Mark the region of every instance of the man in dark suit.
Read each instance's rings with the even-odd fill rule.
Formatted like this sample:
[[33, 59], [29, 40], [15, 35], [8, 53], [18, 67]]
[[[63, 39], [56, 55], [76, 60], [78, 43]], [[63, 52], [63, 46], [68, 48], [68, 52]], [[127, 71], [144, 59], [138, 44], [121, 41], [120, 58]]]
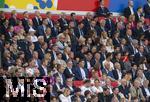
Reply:
[[128, 100], [129, 94], [129, 85], [127, 84], [127, 80], [126, 79], [122, 79], [121, 81], [121, 85], [118, 87], [120, 92], [126, 97], [124, 98], [127, 98]]
[[41, 64], [42, 65], [38, 67], [40, 73], [40, 77], [47, 76], [48, 74], [47, 63], [48, 65], [48, 60], [44, 60], [46, 59], [42, 60]]
[[75, 93], [71, 98], [72, 101], [80, 100], [80, 102], [85, 102], [85, 97], [81, 95], [81, 89], [80, 88], [76, 88], [74, 92]]
[[143, 26], [141, 21], [138, 21], [137, 24], [136, 28], [133, 29], [133, 38], [141, 40], [140, 39], [140, 38], [144, 33], [144, 31]]
[[115, 69], [112, 71], [114, 78], [114, 79], [119, 80], [123, 79], [122, 78], [122, 73], [121, 69], [122, 71], [121, 66], [119, 62], [116, 62], [114, 65]]
[[110, 13], [107, 7], [104, 6], [104, 0], [100, 0], [100, 5], [96, 12], [96, 15], [99, 16], [106, 17], [108, 13]]
[[48, 27], [50, 27], [52, 29], [54, 26], [54, 20], [53, 22], [51, 12], [47, 12], [46, 14], [47, 18], [46, 18], [48, 23]]
[[75, 86], [74, 88], [73, 83], [73, 82], [72, 78], [67, 78], [66, 80], [65, 87], [69, 88], [71, 93], [72, 96], [74, 93]]
[[134, 55], [138, 52], [137, 48], [138, 44], [138, 41], [134, 39], [127, 47], [128, 47], [128, 50], [130, 55]]
[[83, 31], [84, 29], [85, 35], [86, 35], [88, 31], [88, 28], [90, 28], [90, 23], [93, 18], [92, 14], [89, 12], [86, 14], [86, 16], [82, 21], [84, 25]]
[[150, 18], [150, 0], [147, 0], [147, 4], [144, 5], [144, 8], [145, 18]]
[[11, 17], [9, 19], [9, 25], [12, 26], [16, 26], [17, 24], [17, 14], [16, 10], [13, 10], [11, 13]]
[[34, 50], [35, 47], [33, 43], [31, 44], [30, 44], [28, 49], [25, 49], [25, 57], [27, 61], [32, 58]]
[[47, 51], [47, 46], [48, 46], [46, 42], [42, 44], [40, 49], [38, 49], [39, 58], [40, 60], [44, 59], [44, 57]]
[[0, 25], [0, 30], [1, 28], [0, 33], [2, 34], [6, 34], [7, 32], [7, 30], [9, 26], [9, 22], [10, 21], [6, 20]]
[[134, 6], [133, 2], [134, 1], [130, 0], [128, 2], [128, 8], [127, 6], [124, 10], [124, 16], [127, 18], [129, 18], [129, 16], [134, 14], [133, 6]]
[[60, 83], [63, 85], [65, 85], [66, 79], [64, 73], [65, 68], [61, 65], [59, 64], [58, 63], [57, 68], [58, 72], [54, 74], [55, 79], [57, 75], [58, 76], [59, 76], [61, 80]]
[[115, 31], [113, 37], [112, 42], [113, 40], [113, 44], [115, 47], [120, 46], [120, 42], [121, 44], [119, 37], [120, 33], [119, 35], [120, 32], [119, 31]]
[[33, 25], [37, 28], [38, 26], [42, 25], [42, 17], [40, 16], [40, 12], [39, 11], [35, 11], [35, 17], [31, 20], [33, 21]]
[[8, 29], [8, 31], [5, 35], [5, 40], [11, 42], [12, 42], [12, 39], [14, 35], [14, 27], [13, 26], [9, 26]]
[[143, 46], [139, 46], [138, 51], [135, 55], [134, 58], [135, 63], [138, 64], [139, 64], [141, 58], [144, 57], [145, 57], [144, 48]]
[[[95, 31], [96, 35], [96, 36], [100, 36], [100, 27], [96, 25], [96, 23], [93, 19], [90, 23], [90, 28], [88, 28], [88, 31], [91, 30]], [[88, 34], [87, 35], [88, 37]]]
[[46, 29], [48, 25], [48, 22], [45, 18], [42, 23], [42, 25], [38, 26], [37, 29], [38, 36], [42, 36], [40, 35], [44, 36], [45, 34]]
[[77, 27], [78, 25], [78, 20], [76, 18], [76, 14], [75, 13], [71, 13], [70, 16], [71, 16], [70, 21], [74, 22], [74, 26]]
[[79, 39], [81, 36], [84, 37], [85, 33], [83, 29], [84, 25], [83, 22], [79, 22], [78, 26], [74, 28], [74, 32], [76, 37]]
[[26, 10], [23, 14], [22, 24], [25, 29], [27, 28], [28, 24], [29, 16], [27, 11]]
[[71, 59], [68, 59], [67, 62], [67, 66], [64, 71], [64, 74], [66, 78], [69, 78], [74, 76], [72, 67], [73, 65], [73, 63]]
[[62, 33], [64, 31], [67, 26], [68, 28], [68, 20], [66, 18], [66, 14], [64, 13], [62, 13], [60, 19], [58, 19], [58, 20], [60, 24], [61, 29], [62, 27]]
[[105, 25], [108, 31], [108, 34], [111, 38], [114, 33], [115, 29], [115, 24], [113, 20], [113, 15], [114, 14], [110, 13], [108, 15], [107, 13], [106, 25]]
[[54, 85], [53, 86], [53, 91], [56, 95], [60, 95], [63, 91], [64, 87], [63, 89], [64, 85], [62, 84], [61, 83], [61, 78], [59, 76], [55, 76], [55, 81], [56, 81]]
[[84, 68], [85, 63], [84, 60], [80, 60], [79, 62], [79, 66], [77, 68], [73, 68], [73, 72], [75, 76], [75, 80], [84, 80], [88, 77], [88, 73], [87, 69]]
[[98, 102], [111, 102], [113, 97], [112, 93], [111, 95], [110, 92], [110, 91], [108, 87], [103, 87], [103, 93], [99, 93], [98, 96]]
[[135, 21], [138, 22], [141, 18], [143, 15], [144, 17], [143, 12], [143, 8], [142, 7], [138, 7], [137, 12], [135, 14]]

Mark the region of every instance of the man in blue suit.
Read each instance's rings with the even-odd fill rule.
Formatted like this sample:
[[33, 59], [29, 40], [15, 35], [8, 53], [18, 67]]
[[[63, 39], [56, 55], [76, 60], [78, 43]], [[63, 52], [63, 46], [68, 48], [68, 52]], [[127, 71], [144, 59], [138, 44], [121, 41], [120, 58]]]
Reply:
[[80, 65], [76, 68], [74, 68], [74, 71], [73, 71], [75, 75], [75, 80], [86, 80], [84, 79], [88, 78], [88, 70], [85, 68], [84, 67], [85, 64], [84, 60], [80, 59], [79, 64]]
[[48, 25], [48, 21], [45, 19], [44, 18], [42, 25], [38, 26], [37, 31], [39, 32], [37, 32], [39, 37], [40, 36], [42, 35], [43, 37], [45, 34], [46, 29]]

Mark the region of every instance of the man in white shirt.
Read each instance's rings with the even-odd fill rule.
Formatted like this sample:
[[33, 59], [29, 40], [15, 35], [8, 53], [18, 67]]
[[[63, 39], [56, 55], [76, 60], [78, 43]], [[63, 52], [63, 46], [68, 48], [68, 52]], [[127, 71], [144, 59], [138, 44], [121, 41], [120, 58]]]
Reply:
[[129, 16], [134, 14], [134, 12], [133, 8], [134, 4], [132, 0], [129, 0], [128, 3], [128, 7], [124, 9], [124, 16], [127, 18], [129, 18]]
[[84, 92], [88, 90], [91, 92], [92, 92], [91, 87], [91, 81], [90, 80], [86, 80], [85, 79], [84, 84], [81, 88], [81, 94], [84, 95]]
[[60, 94], [59, 97], [60, 101], [63, 102], [71, 102], [70, 89], [69, 88], [65, 88], [64, 92], [62, 93], [64, 94]]

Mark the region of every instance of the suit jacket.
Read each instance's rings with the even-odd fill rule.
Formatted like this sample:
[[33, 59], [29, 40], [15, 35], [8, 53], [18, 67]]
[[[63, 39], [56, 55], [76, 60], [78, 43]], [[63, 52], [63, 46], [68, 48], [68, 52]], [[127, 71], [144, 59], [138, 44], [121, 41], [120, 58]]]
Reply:
[[[85, 97], [81, 95], [79, 96], [81, 101], [79, 102], [85, 102]], [[72, 102], [74, 102], [77, 96], [75, 95], [74, 94], [71, 98]]]
[[40, 73], [40, 77], [47, 75], [46, 74], [43, 67], [41, 66], [38, 67]]
[[106, 19], [106, 25], [105, 25], [108, 31], [111, 31], [109, 35], [109, 36], [113, 37], [112, 36], [115, 30], [115, 22], [114, 24], [113, 20]]
[[86, 35], [88, 31], [88, 28], [90, 28], [90, 21], [86, 18], [85, 17], [82, 21], [84, 25], [83, 31], [84, 29], [85, 35]]
[[0, 30], [1, 28], [0, 33], [2, 34], [6, 34], [7, 32], [7, 28], [9, 27], [4, 26], [4, 24], [0, 25]]
[[[64, 74], [61, 74], [61, 76], [63, 80], [60, 81], [63, 81], [62, 85], [66, 85], [65, 84], [66, 79]], [[54, 76], [56, 79], [56, 76], [59, 76], [59, 73], [55, 73]]]
[[118, 87], [120, 92], [127, 98], [128, 98], [129, 92], [129, 86], [122, 87], [124, 86], [121, 85]]
[[79, 40], [80, 36], [83, 36], [83, 38], [85, 34], [84, 30], [77, 27], [75, 28], [74, 29], [74, 33]]
[[139, 52], [135, 54], [134, 59], [135, 63], [138, 64], [139, 64], [141, 58], [144, 57], [144, 53], [140, 54]]
[[142, 14], [138, 16], [138, 13], [136, 11], [135, 16], [135, 21], [138, 22], [142, 16], [145, 16]]
[[66, 19], [62, 20], [64, 19], [61, 18], [59, 19], [58, 20], [60, 24], [61, 29], [62, 27], [62, 33], [64, 30], [68, 25], [68, 20]]
[[64, 73], [65, 77], [68, 78], [71, 76], [69, 75], [73, 75], [74, 77], [73, 73], [73, 69], [71, 69], [72, 73], [71, 74], [68, 68], [65, 68]]
[[118, 80], [119, 78], [119, 74], [116, 69], [112, 71], [114, 78], [114, 79]]
[[[75, 76], [75, 80], [83, 80], [82, 75], [82, 74], [79, 67], [75, 67], [77, 68], [73, 68], [73, 72]], [[88, 78], [88, 73], [87, 69], [84, 68], [85, 74], [86, 74], [86, 78]]]
[[40, 61], [41, 60], [43, 59], [45, 54], [45, 49], [43, 52], [42, 49], [41, 47], [38, 51]]
[[[100, 27], [96, 25], [97, 26], [93, 27], [89, 26], [89, 28], [87, 28], [89, 32], [89, 30], [94, 30], [95, 31], [97, 36], [100, 36], [101, 31]], [[87, 34], [87, 36], [88, 36], [88, 35]]]
[[71, 51], [75, 52], [74, 53], [74, 55], [77, 51], [77, 46], [78, 44], [77, 39], [75, 35], [71, 35], [70, 37], [71, 41]]
[[38, 36], [44, 36], [45, 34], [46, 27], [45, 30], [43, 25], [41, 25], [37, 27], [37, 32]]
[[127, 18], [129, 18], [130, 14], [131, 16], [131, 11], [129, 7], [128, 7], [124, 9], [124, 16]]
[[103, 7], [105, 8], [99, 7], [96, 12], [97, 17], [98, 16], [105, 17], [108, 16], [106, 15], [110, 13], [108, 9], [109, 8]]
[[26, 50], [25, 53], [25, 57], [27, 61], [33, 57], [33, 53], [29, 50]]
[[99, 93], [98, 96], [98, 102], [111, 102], [111, 101], [113, 97], [113, 95], [111, 94], [106, 96], [102, 93]]
[[9, 25], [14, 26], [18, 25], [17, 24], [17, 19], [15, 19], [12, 17], [10, 17], [9, 20]]
[[[63, 93], [58, 90], [59, 89], [57, 85], [55, 83], [53, 86], [53, 92], [57, 95], [62, 94], [60, 93]], [[64, 87], [61, 83], [58, 84], [60, 88], [61, 89]]]
[[144, 30], [141, 28], [137, 29], [136, 27], [134, 30], [133, 28], [133, 36], [135, 39], [139, 39], [141, 36], [142, 35], [144, 34]]
[[53, 28], [54, 26], [54, 21], [51, 19], [47, 18], [48, 23], [48, 27]]
[[28, 24], [28, 19], [24, 18], [22, 20], [22, 24], [24, 28], [26, 28]]
[[118, 40], [115, 38], [111, 39], [113, 40], [113, 45], [116, 46], [120, 46], [120, 40], [118, 38]]
[[145, 4], [144, 7], [145, 18], [150, 18], [150, 6], [147, 4]]
[[[38, 26], [42, 25], [42, 20], [39, 18], [35, 19], [37, 18], [35, 17], [31, 20], [33, 21], [33, 25], [37, 28]], [[37, 20], [38, 20], [38, 21], [37, 22]]]

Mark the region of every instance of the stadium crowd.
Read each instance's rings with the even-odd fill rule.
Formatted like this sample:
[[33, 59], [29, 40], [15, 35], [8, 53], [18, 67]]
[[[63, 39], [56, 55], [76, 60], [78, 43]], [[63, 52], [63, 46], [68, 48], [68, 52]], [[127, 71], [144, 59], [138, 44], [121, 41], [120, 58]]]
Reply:
[[[67, 19], [65, 13], [61, 13], [59, 20], [53, 20], [51, 12], [46, 12], [46, 18], [42, 18], [39, 11], [35, 11], [35, 16], [31, 19], [27, 10], [23, 14], [23, 19], [17, 18], [17, 12], [13, 10], [10, 18], [5, 18], [5, 12], [1, 11], [0, 14], [0, 46], [2, 63], [2, 67], [0, 70], [0, 77], [46, 77], [49, 81], [46, 87], [47, 91], [44, 98], [40, 98], [32, 97], [31, 102], [41, 101], [45, 99], [48, 102], [59, 102], [57, 101], [66, 102], [133, 102], [150, 102], [150, 89], [149, 85], [150, 75], [150, 23], [144, 19], [150, 19], [150, 0], [148, 0], [144, 7], [139, 7], [135, 13], [133, 10], [133, 0], [128, 2], [129, 7], [125, 8], [124, 15], [116, 17], [115, 18], [103, 4], [104, 0], [100, 0], [100, 6], [94, 15], [89, 13], [81, 20], [76, 19], [76, 14], [71, 12], [70, 19]], [[4, 95], [2, 100], [6, 100]], [[99, 17], [103, 17], [100, 20]]]

